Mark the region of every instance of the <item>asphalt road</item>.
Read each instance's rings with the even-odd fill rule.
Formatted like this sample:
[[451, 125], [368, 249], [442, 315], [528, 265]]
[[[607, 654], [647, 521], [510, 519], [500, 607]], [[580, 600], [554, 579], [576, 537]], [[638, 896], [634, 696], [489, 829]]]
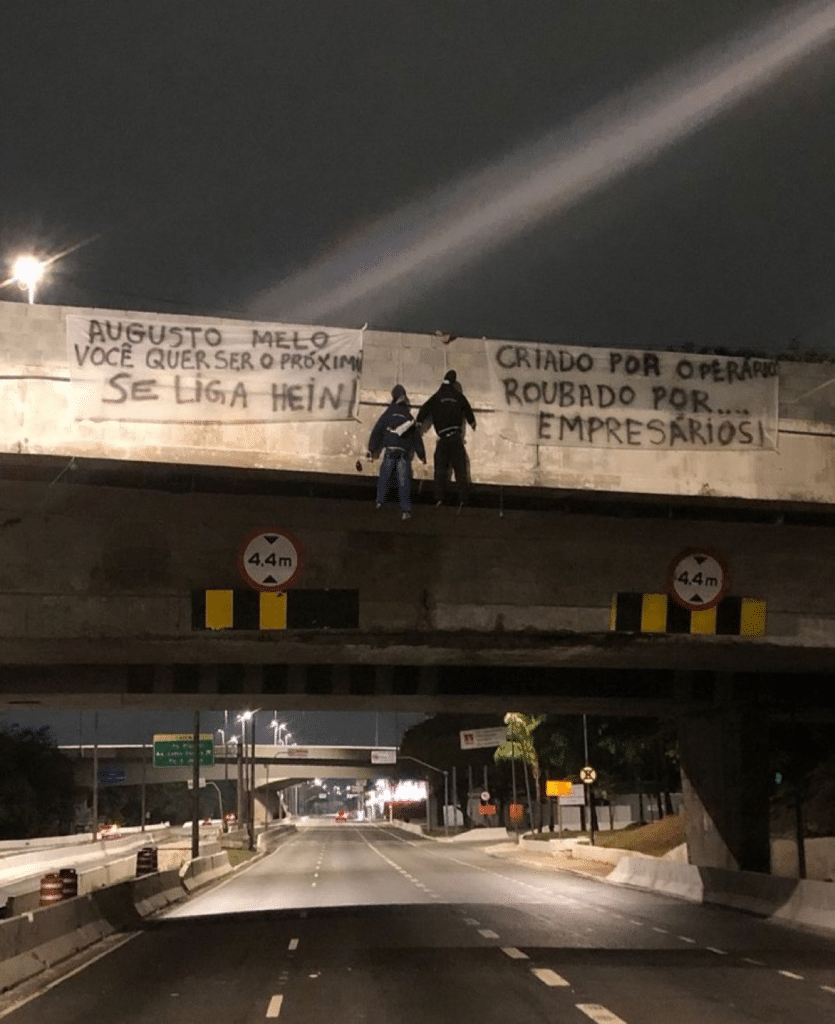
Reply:
[[616, 887], [603, 881], [490, 857], [478, 846], [432, 843], [383, 826], [332, 823], [303, 829], [273, 853], [150, 924], [127, 941], [7, 1015], [12, 1024], [148, 1024], [238, 1024], [279, 1019], [286, 1024], [449, 1024], [508, 1022], [515, 1024], [619, 1024], [782, 1024], [835, 1022], [835, 941], [732, 912]]

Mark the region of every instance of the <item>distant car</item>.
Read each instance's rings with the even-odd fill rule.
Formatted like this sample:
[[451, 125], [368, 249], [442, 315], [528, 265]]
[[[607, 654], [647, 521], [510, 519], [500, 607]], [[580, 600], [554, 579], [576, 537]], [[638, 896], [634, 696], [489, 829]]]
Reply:
[[111, 824], [113, 825], [103, 826], [100, 831], [100, 838], [104, 840], [121, 839], [121, 833], [117, 824]]

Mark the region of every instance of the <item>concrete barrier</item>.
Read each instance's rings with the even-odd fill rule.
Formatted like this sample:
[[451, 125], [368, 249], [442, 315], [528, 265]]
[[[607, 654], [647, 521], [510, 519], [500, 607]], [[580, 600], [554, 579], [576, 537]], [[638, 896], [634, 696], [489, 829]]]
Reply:
[[224, 851], [219, 853], [199, 857], [190, 861], [180, 869], [180, 877], [182, 884], [189, 893], [213, 880], [224, 876], [233, 870], [229, 860], [228, 852]]
[[[575, 859], [607, 864], [616, 865], [625, 857], [636, 855], [626, 850], [597, 846], [593, 846], [589, 844], [576, 844], [569, 848], [567, 852], [569, 856]], [[644, 858], [639, 853], [638, 856]], [[559, 851], [554, 850], [555, 854]]]
[[698, 902], [725, 906], [783, 922], [835, 932], [835, 886], [827, 882], [793, 879], [750, 872], [741, 872], [699, 867], [651, 858], [630, 856], [622, 859], [608, 877], [609, 882], [628, 885]]
[[423, 836], [423, 826], [415, 823], [409, 823], [395, 819], [388, 823], [399, 829], [419, 836]]
[[142, 876], [135, 879], [132, 886], [134, 904], [139, 915], [144, 918], [186, 897], [186, 892], [181, 882], [179, 871], [175, 869]]
[[0, 992], [32, 977], [116, 932], [138, 927], [142, 919], [186, 896], [176, 871], [149, 875], [126, 881], [0, 922]]
[[626, 856], [621, 858], [615, 868], [608, 876], [607, 881], [659, 892], [695, 902], [703, 902], [704, 884], [697, 868], [693, 866], [680, 864], [649, 857]]

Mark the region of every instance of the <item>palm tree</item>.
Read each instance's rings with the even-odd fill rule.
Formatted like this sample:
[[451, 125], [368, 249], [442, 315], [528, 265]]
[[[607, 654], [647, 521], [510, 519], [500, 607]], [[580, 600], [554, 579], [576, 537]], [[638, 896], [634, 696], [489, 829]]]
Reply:
[[[504, 717], [504, 721], [508, 728], [508, 737], [495, 751], [493, 760], [521, 760], [524, 765], [529, 765], [534, 779], [534, 789], [539, 802], [541, 768], [533, 738], [534, 731], [544, 721], [545, 716], [532, 716], [516, 712], [509, 712]], [[534, 825], [531, 797], [527, 774], [525, 773], [526, 790], [531, 829]], [[541, 831], [541, 815], [539, 825]]]

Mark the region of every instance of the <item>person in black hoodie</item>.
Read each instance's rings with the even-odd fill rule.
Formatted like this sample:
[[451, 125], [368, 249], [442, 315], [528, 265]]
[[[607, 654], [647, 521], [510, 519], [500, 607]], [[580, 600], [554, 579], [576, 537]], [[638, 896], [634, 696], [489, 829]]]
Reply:
[[450, 468], [454, 471], [460, 505], [466, 505], [469, 489], [466, 452], [463, 441], [462, 430], [465, 418], [474, 431], [476, 427], [476, 420], [470, 404], [457, 383], [457, 376], [455, 370], [449, 370], [444, 377], [442, 385], [419, 409], [416, 419], [419, 426], [427, 419], [431, 417], [435, 431], [438, 436], [434, 456], [434, 480], [436, 504], [443, 505]]
[[383, 455], [378, 478], [376, 506], [379, 510], [385, 502], [392, 473], [396, 473], [397, 478], [400, 509], [404, 520], [411, 518], [411, 462], [415, 453], [425, 465], [426, 458], [422, 435], [411, 414], [410, 404], [404, 387], [397, 383], [392, 390], [392, 402], [376, 423], [371, 433], [368, 444], [368, 458], [375, 458], [382, 451]]

